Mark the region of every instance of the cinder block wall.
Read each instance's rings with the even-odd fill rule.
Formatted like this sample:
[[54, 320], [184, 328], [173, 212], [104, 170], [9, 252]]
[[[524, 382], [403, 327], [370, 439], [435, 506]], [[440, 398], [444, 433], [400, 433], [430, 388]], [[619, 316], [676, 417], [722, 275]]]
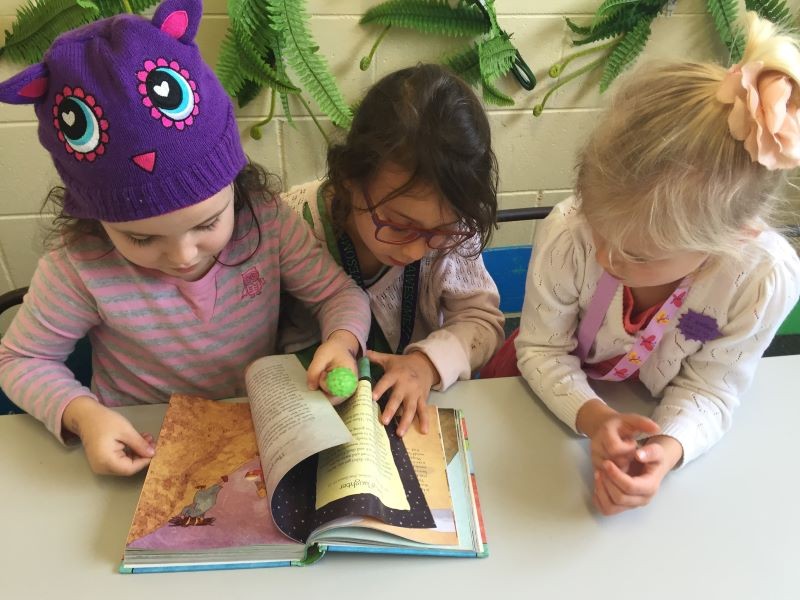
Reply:
[[[501, 172], [500, 201], [502, 209], [552, 204], [567, 196], [571, 187], [575, 152], [597, 118], [604, 99], [597, 93], [597, 75], [566, 86], [553, 97], [543, 115], [535, 119], [530, 112], [548, 85], [547, 68], [572, 51], [563, 15], [587, 20], [601, 2], [597, 0], [495, 0], [501, 26], [509, 32], [541, 83], [533, 92], [525, 92], [511, 79], [501, 87], [514, 96], [517, 106], [506, 108], [487, 107]], [[39, 147], [32, 107], [0, 105], [0, 293], [28, 284], [41, 251], [39, 210], [46, 192], [59, 181], [46, 153]], [[307, 0], [313, 32], [338, 81], [348, 103], [356, 100], [371, 83], [390, 71], [422, 61], [435, 61], [444, 53], [463, 46], [463, 41], [423, 35], [394, 29], [383, 43], [369, 71], [359, 71], [358, 62], [369, 50], [380, 28], [359, 26], [358, 18], [378, 0]], [[238, 113], [246, 153], [281, 176], [284, 186], [293, 185], [324, 174], [324, 141], [299, 104], [294, 106], [295, 123], [291, 126], [280, 113], [263, 131], [262, 140], [254, 141], [247, 133], [249, 126], [267, 115], [268, 99], [265, 94]], [[724, 53], [702, 0], [679, 0], [671, 17], [658, 17], [644, 59], [687, 58], [702, 60], [724, 57]], [[197, 40], [207, 60], [214, 65], [228, 22], [225, 0], [208, 0]], [[502, 225], [493, 245], [529, 244], [534, 224], [525, 222]], [[8, 30], [21, 0], [0, 0], [0, 26]], [[20, 68], [0, 59], [0, 78], [6, 79]], [[334, 129], [323, 116], [323, 127]], [[790, 0], [790, 5], [799, 6], [799, 0]]]

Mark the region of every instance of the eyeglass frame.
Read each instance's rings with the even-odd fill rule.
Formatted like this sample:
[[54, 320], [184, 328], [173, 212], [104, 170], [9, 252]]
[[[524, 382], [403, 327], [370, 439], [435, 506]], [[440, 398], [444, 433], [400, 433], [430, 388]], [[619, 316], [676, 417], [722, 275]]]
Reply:
[[[414, 242], [421, 238], [425, 239], [427, 247], [433, 250], [451, 250], [457, 247], [475, 235], [478, 231], [471, 227], [461, 231], [451, 231], [439, 229], [425, 229], [412, 226], [404, 226], [400, 227], [395, 223], [380, 219], [375, 212], [377, 207], [373, 204], [365, 184], [362, 188], [363, 196], [375, 228], [374, 234], [376, 241], [387, 244], [396, 245], [403, 245]], [[387, 227], [399, 231], [408, 231], [417, 235], [412, 238], [401, 241], [388, 241], [378, 238], [380, 230]], [[442, 246], [431, 246], [431, 239], [440, 236], [451, 239], [452, 243]], [[458, 223], [463, 221], [459, 219]]]

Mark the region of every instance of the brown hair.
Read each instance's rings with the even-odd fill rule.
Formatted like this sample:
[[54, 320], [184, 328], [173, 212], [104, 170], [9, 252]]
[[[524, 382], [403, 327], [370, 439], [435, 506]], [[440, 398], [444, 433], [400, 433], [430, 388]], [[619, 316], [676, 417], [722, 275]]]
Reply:
[[344, 142], [330, 146], [327, 156], [327, 179], [334, 192], [332, 219], [335, 227], [342, 228], [352, 209], [351, 200], [345, 182], [365, 184], [387, 163], [396, 164], [411, 174], [407, 182], [384, 198], [374, 200], [379, 204], [406, 192], [419, 182], [430, 185], [440, 193], [466, 226], [475, 230], [480, 238], [480, 248], [470, 246], [469, 254], [476, 254], [487, 245], [496, 222], [497, 200], [496, 194], [498, 177], [496, 159], [491, 147], [491, 135], [488, 120], [479, 101], [469, 86], [453, 73], [438, 65], [422, 64], [389, 74], [377, 82], [367, 93], [357, 108], [353, 122]]

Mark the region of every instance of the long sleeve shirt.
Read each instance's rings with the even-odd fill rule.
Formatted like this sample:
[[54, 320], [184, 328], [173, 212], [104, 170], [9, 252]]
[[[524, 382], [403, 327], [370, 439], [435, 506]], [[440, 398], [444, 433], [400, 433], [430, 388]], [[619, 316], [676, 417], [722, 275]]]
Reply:
[[[500, 310], [498, 291], [480, 256], [474, 258], [464, 257], [452, 252], [430, 251], [421, 259], [416, 316], [411, 342], [403, 352], [421, 351], [428, 357], [438, 372], [441, 381], [434, 388], [442, 391], [460, 379], [469, 379], [472, 373], [484, 365], [504, 341], [504, 316]], [[402, 301], [403, 267], [391, 267], [366, 289], [373, 314], [391, 348], [396, 348], [400, 340], [400, 320]], [[329, 216], [330, 200], [319, 180], [291, 188], [284, 196], [285, 202], [312, 224], [315, 236], [335, 249], [335, 241], [325, 237], [333, 235]], [[281, 329], [285, 352], [300, 350], [315, 341], [315, 336], [309, 336], [307, 328], [297, 328], [305, 320], [295, 316]]]
[[[743, 245], [739, 258], [721, 257], [714, 260], [696, 276], [672, 325], [638, 373], [640, 380], [660, 401], [652, 416], [664, 433], [677, 439], [683, 445], [685, 465], [715, 444], [730, 426], [733, 413], [743, 392], [749, 387], [761, 355], [800, 295], [800, 261], [788, 242], [777, 233], [767, 230]], [[537, 228], [527, 282], [519, 336], [516, 341], [518, 367], [530, 386], [556, 416], [575, 431], [578, 411], [585, 402], [598, 396], [590, 386], [578, 358], [570, 353], [576, 348], [576, 328], [586, 312], [603, 270], [596, 260], [591, 231], [572, 198], [555, 206], [551, 214]], [[586, 360], [587, 364], [601, 363], [630, 351], [635, 339], [623, 326], [623, 287], [618, 288]], [[719, 337], [702, 341], [703, 335], [680, 328], [680, 318], [690, 312], [713, 324]]]
[[[324, 338], [337, 329], [350, 330], [364, 347], [370, 324], [368, 298], [329, 256], [298, 216], [278, 200], [255, 205], [256, 224], [247, 208], [239, 211], [233, 237], [211, 270], [199, 280], [189, 282], [132, 264], [106, 243], [88, 237], [71, 246], [51, 251], [41, 258], [21, 308], [0, 343], [0, 386], [14, 402], [45, 424], [59, 438], [63, 411], [71, 400], [79, 396], [90, 396], [109, 406], [166, 402], [173, 391], [216, 399], [244, 395], [243, 371], [253, 359], [276, 352], [280, 294], [283, 289], [304, 302], [319, 321]], [[84, 388], [63, 363], [77, 341], [88, 334], [92, 347], [93, 389]]]

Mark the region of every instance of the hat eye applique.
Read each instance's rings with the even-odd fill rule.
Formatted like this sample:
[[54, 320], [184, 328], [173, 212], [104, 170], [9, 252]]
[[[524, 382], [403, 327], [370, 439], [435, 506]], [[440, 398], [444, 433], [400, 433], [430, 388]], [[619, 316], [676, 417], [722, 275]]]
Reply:
[[200, 100], [196, 84], [191, 78], [189, 72], [181, 67], [176, 61], [168, 61], [160, 57], [155, 62], [150, 60], [145, 61], [143, 70], [136, 73], [139, 81], [138, 91], [142, 96], [142, 103], [150, 109], [150, 113], [153, 118], [159, 119], [164, 127], [176, 127], [179, 131], [193, 124], [194, 118], [199, 112], [198, 104]]
[[79, 161], [85, 160], [92, 162], [99, 156], [105, 153], [105, 145], [109, 142], [108, 129], [108, 121], [103, 118], [103, 110], [97, 103], [94, 97], [85, 93], [82, 88], [72, 88], [65, 86], [60, 94], [56, 94], [53, 110], [53, 123], [57, 131], [58, 138], [65, 145], [65, 149]]

